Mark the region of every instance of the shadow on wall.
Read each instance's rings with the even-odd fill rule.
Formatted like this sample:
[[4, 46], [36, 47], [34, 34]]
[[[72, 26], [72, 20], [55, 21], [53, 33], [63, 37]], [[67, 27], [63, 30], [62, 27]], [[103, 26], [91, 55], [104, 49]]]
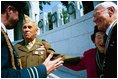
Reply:
[[60, 78], [87, 78], [86, 70], [78, 71], [74, 71], [64, 66], [61, 67], [53, 72], [53, 74], [59, 77]]

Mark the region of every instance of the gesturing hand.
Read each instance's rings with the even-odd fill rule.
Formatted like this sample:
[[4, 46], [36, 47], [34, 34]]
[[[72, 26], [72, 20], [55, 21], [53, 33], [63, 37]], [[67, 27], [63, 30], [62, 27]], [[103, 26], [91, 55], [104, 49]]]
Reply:
[[63, 62], [63, 58], [61, 58], [61, 57], [56, 59], [52, 61], [51, 60], [52, 56], [53, 58], [53, 53], [49, 54], [49, 55], [46, 60], [45, 60], [43, 64], [45, 65], [47, 70], [47, 74], [51, 73], [52, 71], [63, 65], [64, 61]]

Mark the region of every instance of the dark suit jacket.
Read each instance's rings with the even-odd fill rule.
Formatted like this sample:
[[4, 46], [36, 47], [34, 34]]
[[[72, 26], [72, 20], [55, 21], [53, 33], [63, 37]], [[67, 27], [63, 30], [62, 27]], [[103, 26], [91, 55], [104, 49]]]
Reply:
[[106, 51], [106, 55], [104, 65], [104, 77], [109, 78], [116, 78], [117, 76], [117, 23], [116, 23], [111, 33], [112, 33], [111, 36], [110, 41], [108, 45], [108, 47]]
[[[69, 68], [73, 70], [76, 70], [77, 71], [86, 69], [87, 73], [87, 77], [90, 78], [96, 78], [97, 76], [96, 63], [96, 49], [91, 49], [89, 50], [84, 53], [84, 57], [80, 60], [82, 61], [78, 60], [78, 64], [75, 65], [71, 64], [72, 65], [64, 64], [64, 65]], [[77, 62], [76, 61], [76, 63], [77, 63]]]
[[[17, 61], [17, 55], [15, 51], [13, 50], [14, 59], [15, 61], [15, 65], [17, 69], [13, 69], [12, 66], [11, 61], [12, 63], [11, 58], [9, 48], [8, 49], [7, 43], [3, 34], [1, 32], [1, 77], [4, 78], [15, 78], [20, 77], [18, 78], [22, 77], [20, 78], [26, 77], [24, 78], [35, 77], [46, 77], [47, 76], [47, 72], [45, 66], [43, 65], [33, 67], [22, 69], [20, 69]], [[13, 46], [12, 47], [13, 49]]]

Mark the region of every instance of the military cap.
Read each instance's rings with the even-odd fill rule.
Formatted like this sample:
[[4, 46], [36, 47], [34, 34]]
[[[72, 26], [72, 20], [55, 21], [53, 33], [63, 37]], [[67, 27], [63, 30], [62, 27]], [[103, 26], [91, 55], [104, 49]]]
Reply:
[[27, 15], [25, 14], [24, 13], [23, 24], [31, 22], [35, 22], [34, 23], [36, 22]]
[[38, 28], [38, 26], [37, 26], [35, 21], [28, 16], [29, 15], [24, 14], [23, 23], [23, 25], [27, 23], [32, 22], [34, 23], [36, 28]]

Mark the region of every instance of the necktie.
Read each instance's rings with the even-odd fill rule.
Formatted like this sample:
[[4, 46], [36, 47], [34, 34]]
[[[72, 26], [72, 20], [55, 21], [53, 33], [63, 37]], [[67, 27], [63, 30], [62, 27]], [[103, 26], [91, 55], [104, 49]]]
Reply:
[[108, 37], [106, 33], [104, 36], [104, 44], [106, 44], [107, 37]]
[[28, 44], [26, 47], [29, 49], [32, 47], [31, 44]]

